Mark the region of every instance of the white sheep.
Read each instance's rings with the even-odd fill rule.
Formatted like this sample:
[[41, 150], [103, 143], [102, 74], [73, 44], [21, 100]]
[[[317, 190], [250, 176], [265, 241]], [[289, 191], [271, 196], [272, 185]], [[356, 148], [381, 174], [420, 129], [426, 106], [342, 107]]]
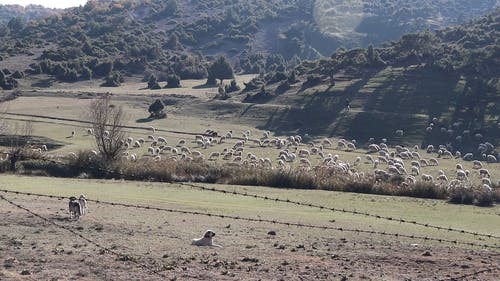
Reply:
[[396, 136], [402, 137], [404, 135], [404, 131], [400, 129], [395, 131]]
[[430, 158], [429, 161], [429, 166], [438, 166], [439, 164], [438, 160], [434, 158]]
[[487, 159], [486, 159], [488, 163], [495, 163], [497, 162], [497, 158], [493, 155], [487, 155]]
[[489, 171], [487, 169], [483, 168], [481, 168], [480, 170], [479, 168], [479, 173], [481, 177], [486, 177], [490, 178], [491, 177]]
[[471, 168], [476, 169], [482, 169], [483, 167], [482, 163], [480, 161], [476, 160], [473, 161], [473, 167]]

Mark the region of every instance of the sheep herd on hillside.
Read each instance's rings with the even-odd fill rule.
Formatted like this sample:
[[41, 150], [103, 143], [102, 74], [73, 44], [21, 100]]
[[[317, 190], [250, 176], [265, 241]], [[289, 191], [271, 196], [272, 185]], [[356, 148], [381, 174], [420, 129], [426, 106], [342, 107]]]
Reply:
[[[463, 154], [459, 151], [452, 153], [447, 145], [429, 145], [422, 150], [419, 146], [407, 147], [400, 145], [389, 146], [387, 137], [377, 141], [371, 137], [366, 144], [359, 146], [355, 140], [324, 138], [304, 143], [302, 137], [298, 135], [274, 138], [268, 130], [258, 137], [248, 130], [238, 135], [231, 130], [222, 135], [212, 130], [196, 135], [189, 139], [179, 139], [167, 141], [166, 136], [158, 136], [155, 128], [150, 126], [150, 133], [138, 138], [129, 137], [121, 141], [125, 149], [122, 156], [124, 161], [138, 161], [144, 157], [158, 161], [179, 161], [194, 162], [217, 161], [229, 166], [262, 169], [285, 169], [293, 167], [305, 172], [321, 169], [332, 169], [335, 173], [356, 179], [371, 175], [378, 181], [388, 181], [395, 176], [402, 177], [401, 187], [410, 187], [419, 181], [451, 187], [467, 183], [469, 187], [472, 181], [486, 190], [491, 190], [500, 183], [493, 180], [487, 166], [499, 162], [495, 146], [489, 142], [479, 143], [476, 154], [481, 156], [476, 160], [474, 154], [468, 152]], [[43, 145], [33, 149], [40, 153], [46, 153], [47, 147]], [[404, 130], [395, 130], [394, 137], [404, 136]], [[94, 132], [86, 128], [87, 136], [92, 136]], [[70, 152], [67, 157], [75, 158], [77, 154]], [[446, 161], [445, 167], [441, 165], [440, 161]], [[71, 137], [75, 137], [75, 131], [71, 131]], [[92, 154], [98, 155], [98, 151], [92, 150]], [[454, 164], [453, 172], [448, 168]]]
[[[285, 169], [293, 166], [305, 172], [316, 169], [332, 169], [339, 173], [349, 177], [360, 178], [371, 174], [378, 181], [387, 181], [394, 176], [404, 177], [401, 187], [409, 187], [419, 181], [453, 187], [473, 180], [486, 190], [492, 190], [492, 186], [500, 184], [492, 180], [487, 165], [498, 162], [495, 147], [487, 142], [479, 144], [476, 155], [483, 155], [481, 160], [474, 159], [472, 152], [463, 154], [459, 151], [452, 153], [446, 145], [433, 146], [429, 145], [422, 150], [419, 146], [407, 147], [400, 145], [389, 146], [387, 138], [383, 138], [378, 142], [371, 138], [360, 148], [355, 140], [325, 138], [305, 143], [301, 136], [273, 137], [268, 130], [260, 136], [255, 136], [249, 129], [238, 136], [231, 130], [222, 135], [209, 129], [203, 134], [194, 135], [191, 139], [182, 139], [169, 143], [165, 136], [157, 136], [155, 128], [151, 127], [151, 133], [138, 138], [128, 137], [122, 142], [126, 149], [122, 156], [125, 161], [137, 161], [143, 158], [152, 158], [158, 161], [184, 161], [193, 162], [218, 161], [229, 166], [265, 169]], [[445, 169], [440, 169], [440, 161], [454, 161], [455, 168], [453, 173]], [[403, 130], [395, 130], [394, 135], [399, 138], [404, 134]], [[438, 174], [424, 173], [425, 167], [433, 169]], [[466, 162], [471, 162], [470, 170], [464, 167]], [[364, 156], [358, 156], [353, 159], [342, 159], [364, 154]], [[141, 153], [147, 146], [146, 155]], [[346, 157], [346, 152], [355, 154]], [[88, 135], [93, 132], [89, 128]]]

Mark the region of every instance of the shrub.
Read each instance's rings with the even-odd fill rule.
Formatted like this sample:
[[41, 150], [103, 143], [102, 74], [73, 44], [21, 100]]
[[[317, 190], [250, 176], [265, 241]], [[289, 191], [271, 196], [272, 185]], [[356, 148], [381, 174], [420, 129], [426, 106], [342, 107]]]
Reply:
[[181, 87], [180, 78], [178, 75], [172, 74], [174, 75], [171, 75], [167, 76], [167, 86], [166, 84], [165, 88], [177, 88]]
[[237, 84], [236, 80], [232, 79], [234, 80], [231, 80], [230, 84], [225, 86], [225, 92], [228, 93], [235, 92], [240, 90], [240, 88]]

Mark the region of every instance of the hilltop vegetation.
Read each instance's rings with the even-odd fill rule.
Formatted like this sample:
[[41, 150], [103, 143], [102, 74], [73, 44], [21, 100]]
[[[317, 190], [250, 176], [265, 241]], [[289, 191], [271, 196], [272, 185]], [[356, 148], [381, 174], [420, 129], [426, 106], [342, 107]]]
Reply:
[[[406, 32], [441, 27], [462, 22], [486, 12], [495, 5], [496, 1], [430, 1], [426, 0], [416, 1], [388, 0], [374, 4], [370, 1], [352, 2], [341, 5], [337, 1], [281, 0], [264, 1], [182, 0], [145, 0], [139, 1], [126, 0], [122, 1], [90, 1], [85, 6], [66, 10], [51, 16], [32, 22], [16, 17], [0, 28], [0, 57], [5, 58], [23, 54], [33, 57], [30, 69], [31, 74], [45, 73], [55, 76], [58, 80], [70, 82], [85, 79], [108, 77], [106, 84], [119, 84], [120, 76], [116, 73], [143, 75], [147, 78], [154, 72], [161, 82], [174, 73], [182, 79], [206, 77], [209, 61], [221, 54], [231, 58], [236, 70], [251, 73], [275, 70], [284, 64], [294, 66], [302, 59], [314, 59], [330, 55], [340, 46], [351, 48], [398, 38]], [[357, 18], [355, 22], [342, 21], [346, 18]], [[331, 26], [339, 22], [344, 22], [342, 26]]]
[[21, 22], [25, 23], [29, 21], [44, 18], [56, 14], [61, 10], [47, 8], [40, 5], [28, 5], [24, 7], [20, 5], [0, 5], [0, 25], [6, 24], [13, 19], [18, 17], [17, 21], [21, 21]]

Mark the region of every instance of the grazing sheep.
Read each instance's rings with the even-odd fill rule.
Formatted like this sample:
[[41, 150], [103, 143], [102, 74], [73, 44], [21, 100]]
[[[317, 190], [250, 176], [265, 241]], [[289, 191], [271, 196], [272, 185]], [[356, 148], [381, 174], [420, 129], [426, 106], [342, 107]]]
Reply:
[[158, 144], [159, 143], [167, 144], [167, 142], [166, 138], [162, 137], [158, 137], [157, 140]]
[[429, 161], [429, 166], [438, 166], [439, 164], [438, 160], [434, 158], [430, 158]]
[[456, 169], [459, 170], [463, 170], [463, 166], [459, 163], [456, 164]]
[[191, 152], [189, 148], [185, 146], [183, 146], [180, 148], [181, 152], [183, 152], [189, 154], [191, 154]]
[[156, 132], [156, 128], [152, 126], [150, 126], [149, 128], [154, 134]]
[[87, 135], [93, 135], [94, 133], [92, 128], [88, 128], [87, 131]]
[[176, 148], [172, 148], [171, 151], [171, 153], [176, 155], [179, 154], [178, 150]]
[[457, 179], [460, 180], [467, 180], [467, 175], [465, 171], [463, 170], [457, 170], [456, 175], [457, 173]]
[[490, 178], [491, 177], [489, 171], [487, 169], [483, 168], [482, 167], [479, 171], [480, 176], [482, 177], [486, 177]]
[[332, 141], [326, 138], [323, 140], [323, 144], [326, 146], [328, 145], [330, 147], [334, 146], [333, 145]]
[[151, 141], [155, 141], [156, 138], [152, 135], [148, 135], [147, 138], [147, 139]]
[[311, 163], [308, 159], [302, 158], [300, 159], [300, 163], [305, 165], [306, 166], [311, 167], [312, 165]]
[[482, 178], [481, 181], [482, 184], [486, 184], [490, 186], [491, 186], [492, 182], [491, 184], [491, 179], [489, 178]]
[[219, 157], [220, 157], [220, 153], [218, 152], [212, 152], [209, 157], [209, 160], [216, 159]]
[[380, 151], [380, 146], [376, 144], [370, 144], [368, 147], [369, 152], [376, 152]]
[[433, 182], [433, 176], [428, 174], [423, 174], [421, 177], [424, 182]]
[[446, 175], [442, 174], [440, 175], [435, 179], [438, 181], [444, 182], [448, 182], [448, 179]]
[[180, 140], [179, 140], [178, 144], [175, 146], [180, 147], [186, 145], [186, 140], [182, 139]]
[[350, 142], [351, 143], [347, 143], [347, 146], [346, 151], [355, 151], [356, 149], [356, 147], [354, 143]]
[[482, 169], [483, 167], [482, 163], [480, 161], [476, 160], [473, 161], [473, 167], [471, 168], [476, 169]]
[[428, 145], [426, 151], [428, 153], [433, 153], [435, 150], [434, 146], [432, 145]]
[[473, 159], [473, 154], [471, 153], [466, 153], [463, 157], [462, 159], [465, 161], [472, 161]]
[[104, 136], [105, 137], [109, 137], [110, 133], [108, 130], [106, 130], [103, 132]]
[[47, 144], [46, 146], [45, 144], [41, 146], [41, 149], [46, 152], [47, 150], [48, 152]]
[[141, 147], [141, 143], [139, 141], [135, 141], [134, 146], [136, 148], [140, 148]]
[[487, 159], [486, 159], [488, 163], [495, 163], [497, 162], [497, 158], [493, 155], [487, 155]]
[[404, 131], [400, 129], [395, 131], [395, 135], [401, 137], [404, 135]]

